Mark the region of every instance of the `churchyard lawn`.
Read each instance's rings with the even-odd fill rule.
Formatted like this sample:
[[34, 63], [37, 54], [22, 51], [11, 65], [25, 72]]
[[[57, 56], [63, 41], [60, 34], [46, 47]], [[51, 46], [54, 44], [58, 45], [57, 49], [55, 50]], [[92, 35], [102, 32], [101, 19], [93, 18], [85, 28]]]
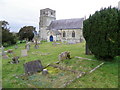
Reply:
[[[118, 58], [120, 61], [120, 57], [116, 57], [115, 60], [114, 60], [110, 62], [96, 60], [97, 59], [92, 55], [85, 55], [85, 42], [81, 43], [66, 45], [67, 44], [55, 45], [57, 46], [52, 45], [52, 42], [42, 42], [44, 43], [40, 44], [38, 49], [35, 49], [33, 43], [30, 47], [30, 50], [26, 53], [29, 55], [25, 56], [21, 56], [21, 50], [24, 50], [25, 48], [25, 43], [19, 44], [18, 43], [18, 48], [16, 49], [12, 46], [5, 48], [5, 50], [12, 49], [13, 49], [13, 54], [7, 54], [9, 58], [3, 59], [2, 60], [2, 76], [3, 88], [66, 88], [64, 87], [69, 88], [117, 88], [118, 86]], [[24, 69], [23, 64], [30, 61], [34, 61], [32, 60], [41, 60], [41, 62], [44, 67], [48, 65], [48, 64], [52, 64], [54, 66], [58, 66], [59, 68], [55, 68], [51, 66], [47, 67], [46, 70], [47, 68], [49, 74], [47, 75], [42, 75], [42, 72], [38, 73], [28, 76], [24, 76]], [[69, 61], [69, 59], [61, 61], [58, 65], [54, 63], [58, 61], [58, 56], [61, 52], [65, 52], [63, 51], [70, 51], [71, 58]], [[19, 59], [20, 62], [17, 64], [13, 64], [7, 63], [11, 61], [13, 56], [17, 56], [21, 57]], [[87, 73], [91, 70], [97, 66], [102, 63], [103, 62], [104, 62], [104, 64], [91, 73]], [[75, 72], [85, 72], [86, 74], [81, 76], [80, 78], [74, 79], [80, 74]], [[76, 58], [75, 59], [76, 56], [91, 59], [95, 60], [97, 61], [94, 61]], [[71, 82], [69, 81], [74, 80]], [[59, 69], [61, 68], [62, 66], [62, 69]]]

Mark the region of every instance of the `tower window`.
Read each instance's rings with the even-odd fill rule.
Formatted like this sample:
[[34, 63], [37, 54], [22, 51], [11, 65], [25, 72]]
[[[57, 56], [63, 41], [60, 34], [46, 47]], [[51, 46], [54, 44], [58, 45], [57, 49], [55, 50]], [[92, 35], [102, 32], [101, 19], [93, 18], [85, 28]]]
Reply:
[[67, 36], [66, 35], [65, 31], [63, 31], [63, 37]]
[[43, 11], [43, 14], [45, 14], [45, 11]]
[[51, 12], [51, 15], [53, 15], [53, 12]]
[[75, 31], [72, 32], [72, 37], [75, 37]]

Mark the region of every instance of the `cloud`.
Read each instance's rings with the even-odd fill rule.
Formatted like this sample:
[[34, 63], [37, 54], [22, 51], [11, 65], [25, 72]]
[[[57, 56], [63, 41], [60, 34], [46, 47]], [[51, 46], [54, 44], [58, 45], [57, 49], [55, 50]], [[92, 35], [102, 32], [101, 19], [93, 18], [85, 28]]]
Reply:
[[111, 5], [116, 7], [119, 0], [0, 0], [0, 9], [1, 13], [0, 14], [0, 18], [1, 20], [5, 20], [9, 22], [11, 26], [10, 26], [12, 31], [17, 31], [22, 27], [20, 26], [27, 25], [33, 25], [38, 28], [36, 29], [38, 30], [39, 25], [40, 9], [49, 8], [56, 10], [56, 18], [59, 19], [77, 18], [80, 18], [86, 16], [88, 17], [89, 15], [94, 13], [96, 10], [100, 10], [101, 7], [107, 7]]

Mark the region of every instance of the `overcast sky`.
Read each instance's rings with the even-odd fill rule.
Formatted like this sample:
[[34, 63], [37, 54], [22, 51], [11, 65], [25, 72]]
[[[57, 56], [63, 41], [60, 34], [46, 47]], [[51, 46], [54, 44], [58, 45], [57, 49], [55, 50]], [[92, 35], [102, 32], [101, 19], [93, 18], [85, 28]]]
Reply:
[[89, 17], [89, 15], [94, 13], [94, 12], [98, 10], [98, 11], [102, 8], [107, 7], [111, 5], [113, 7], [117, 7], [118, 5], [118, 1], [120, 1], [120, 0], [0, 0], [0, 20], [4, 20], [8, 21], [10, 25], [9, 26], [11, 31], [19, 32], [17, 31], [19, 31], [21, 27], [26, 26], [31, 26], [29, 25], [35, 26], [38, 32], [39, 23], [40, 11], [40, 9], [49, 8], [55, 10], [56, 10], [56, 19], [65, 19], [76, 18]]

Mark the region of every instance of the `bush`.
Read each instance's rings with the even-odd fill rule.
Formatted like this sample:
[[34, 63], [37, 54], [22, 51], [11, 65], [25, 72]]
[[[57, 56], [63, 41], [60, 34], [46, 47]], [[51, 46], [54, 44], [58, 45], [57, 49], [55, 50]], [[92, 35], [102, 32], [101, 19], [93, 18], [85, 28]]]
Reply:
[[117, 10], [119, 9], [108, 7], [110, 8], [106, 8], [99, 10], [101, 11], [97, 11], [91, 16], [90, 14], [90, 17], [86, 20], [84, 21], [83, 26], [83, 35], [88, 45], [90, 50], [97, 58], [101, 59], [105, 59], [105, 60], [109, 59], [113, 59], [114, 57], [118, 55], [118, 50], [120, 50], [119, 44], [120, 30], [118, 23], [118, 19], [119, 17], [118, 12], [120, 12], [120, 11]]

